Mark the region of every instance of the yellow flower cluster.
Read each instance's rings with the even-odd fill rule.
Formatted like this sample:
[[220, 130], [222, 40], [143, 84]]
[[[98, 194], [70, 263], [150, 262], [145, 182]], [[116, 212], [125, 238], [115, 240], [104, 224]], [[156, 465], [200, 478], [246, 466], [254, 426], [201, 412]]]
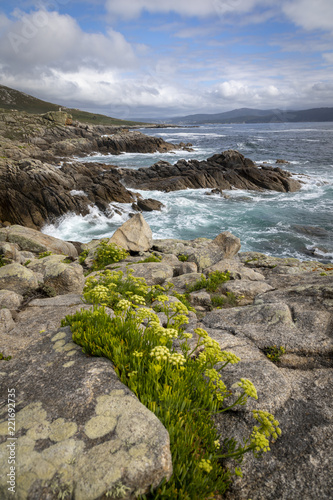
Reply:
[[176, 366], [181, 366], [186, 362], [185, 357], [181, 354], [177, 353], [173, 353], [171, 354], [168, 348], [164, 346], [158, 346], [154, 348], [153, 348], [150, 354], [153, 357], [158, 361], [169, 361], [171, 365]]
[[208, 473], [210, 473], [212, 469], [211, 461], [207, 459], [203, 459], [202, 458], [198, 465], [201, 469]]
[[103, 304], [107, 303], [108, 299], [108, 288], [102, 285], [97, 284], [94, 288], [84, 295], [86, 299], [94, 303], [99, 303]]
[[251, 381], [247, 379], [241, 378], [237, 385], [243, 389], [244, 393], [251, 397], [255, 399], [258, 399], [257, 392], [255, 387]]
[[154, 348], [153, 348], [150, 354], [153, 357], [157, 359], [155, 360], [162, 361], [166, 361], [168, 360], [170, 356], [170, 352], [168, 348], [164, 346], [158, 346]]
[[121, 310], [125, 310], [132, 306], [131, 302], [125, 299], [121, 299], [118, 303], [117, 305], [117, 309]]
[[[279, 423], [271, 413], [261, 410], [254, 410], [253, 413], [254, 418], [261, 424], [260, 430], [268, 439], [271, 435], [276, 440], [281, 434], [281, 430], [279, 427]], [[254, 429], [258, 429], [256, 426]]]
[[186, 361], [184, 356], [182, 354], [176, 353], [174, 353], [170, 355], [169, 360], [172, 365], [176, 366], [180, 366], [184, 365], [185, 361]]
[[142, 305], [146, 305], [146, 301], [145, 301], [144, 297], [140, 296], [141, 295], [133, 294], [135, 295], [131, 295], [130, 299], [132, 303]]
[[170, 302], [172, 303], [168, 304], [169, 309], [175, 313], [176, 313], [188, 314], [188, 310], [186, 306], [181, 302]]
[[133, 353], [133, 356], [138, 358], [142, 358], [144, 354], [142, 351], [137, 351], [136, 349]]
[[142, 322], [145, 319], [151, 320], [155, 323], [157, 322], [159, 325], [159, 319], [157, 315], [155, 314], [153, 310], [145, 307], [143, 307], [138, 309], [137, 309], [135, 313], [135, 316], [138, 321], [138, 322]]
[[221, 351], [221, 356], [223, 357], [223, 361], [232, 364], [237, 364], [240, 360], [240, 358], [234, 354], [230, 352], [226, 351]]
[[251, 435], [251, 442], [254, 446], [255, 444], [255, 449], [257, 452], [261, 452], [261, 451], [265, 452], [270, 451], [269, 444], [269, 442], [265, 435], [260, 432], [259, 433], [258, 427], [255, 426]]
[[184, 325], [189, 323], [189, 321], [186, 315], [182, 314], [177, 314], [177, 315], [173, 317], [173, 326], [180, 327], [178, 326]]
[[163, 303], [169, 300], [169, 297], [166, 295], [160, 295], [156, 297], [156, 300], [161, 302]]

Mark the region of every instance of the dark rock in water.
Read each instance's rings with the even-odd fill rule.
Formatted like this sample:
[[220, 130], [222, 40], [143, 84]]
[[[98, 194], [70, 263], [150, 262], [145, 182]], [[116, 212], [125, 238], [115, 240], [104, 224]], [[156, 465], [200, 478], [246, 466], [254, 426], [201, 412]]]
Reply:
[[214, 195], [214, 194], [218, 195], [222, 197], [224, 197], [227, 195], [224, 195], [222, 190], [218, 188], [215, 188], [210, 191], [203, 193], [206, 195]]
[[119, 130], [118, 132], [113, 134], [114, 135], [99, 137], [97, 140], [97, 147], [100, 152], [105, 153], [119, 154], [123, 152], [149, 153], [158, 151], [159, 152], [167, 152], [176, 149], [188, 149], [184, 144], [177, 146], [171, 143], [166, 142], [161, 138], [148, 136], [138, 131]]
[[132, 206], [133, 210], [140, 212], [143, 211], [138, 207], [137, 203], [132, 203], [131, 208]]
[[301, 186], [299, 181], [292, 179], [292, 174], [279, 168], [275, 168], [268, 166], [257, 167], [253, 161], [234, 150], [229, 150], [215, 155], [203, 161], [193, 160], [180, 160], [172, 166], [167, 162], [159, 162], [148, 168], [141, 168], [137, 170], [120, 169], [125, 183], [130, 188], [134, 187], [146, 190], [158, 190], [168, 192], [190, 188], [194, 189], [201, 188], [231, 189], [233, 187], [241, 189], [262, 190], [268, 189], [283, 192], [293, 192], [299, 190]]
[[293, 225], [292, 227], [296, 232], [310, 236], [325, 237], [329, 235], [329, 232], [323, 228], [316, 226], [304, 225], [306, 226], [300, 225]]
[[275, 163], [280, 164], [288, 164], [291, 163], [286, 160], [282, 159], [277, 159]]
[[148, 198], [149, 199], [139, 199], [137, 202], [137, 207], [143, 211], [152, 211], [156, 210], [161, 211], [161, 210], [165, 205], [157, 200]]

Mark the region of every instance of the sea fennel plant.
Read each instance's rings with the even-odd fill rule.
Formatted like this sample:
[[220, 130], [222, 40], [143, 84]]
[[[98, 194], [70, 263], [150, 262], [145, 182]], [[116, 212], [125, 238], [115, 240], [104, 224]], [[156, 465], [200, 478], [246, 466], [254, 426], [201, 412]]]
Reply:
[[[204, 330], [199, 328], [195, 330], [195, 342], [191, 334], [184, 332], [183, 327], [187, 320], [187, 310], [184, 304], [168, 302], [168, 296], [161, 294], [156, 296], [167, 317], [167, 327], [162, 327], [156, 314], [150, 307], [141, 307], [135, 293], [124, 298], [119, 294], [117, 301], [112, 294], [119, 293], [111, 286], [110, 291], [115, 314], [112, 318], [106, 313], [104, 306], [95, 306], [94, 311], [82, 311], [67, 317], [64, 323], [71, 326], [74, 341], [82, 346], [85, 353], [110, 358], [119, 377], [161, 421], [169, 431], [174, 473], [168, 482], [164, 481], [158, 488], [148, 494], [143, 498], [155, 499], [204, 500], [226, 492], [230, 482], [231, 473], [223, 467], [221, 459], [232, 458], [240, 462], [245, 452], [252, 451], [256, 456], [269, 450], [269, 441], [276, 439], [281, 432], [274, 417], [266, 412], [256, 411], [252, 413], [258, 423], [244, 444], [237, 443], [232, 437], [222, 439], [217, 433], [213, 420], [214, 414], [224, 412], [238, 404], [246, 404], [248, 397], [257, 398], [256, 389], [250, 381], [242, 379], [231, 388], [227, 388], [221, 378], [220, 373], [226, 365], [239, 363], [239, 358], [231, 353], [221, 350], [218, 343]], [[106, 290], [99, 290], [96, 283], [93, 303], [107, 304]], [[145, 298], [150, 293], [147, 286]], [[93, 296], [85, 294], [86, 299]], [[145, 300], [141, 294], [141, 303]], [[232, 402], [228, 405], [229, 397]]]

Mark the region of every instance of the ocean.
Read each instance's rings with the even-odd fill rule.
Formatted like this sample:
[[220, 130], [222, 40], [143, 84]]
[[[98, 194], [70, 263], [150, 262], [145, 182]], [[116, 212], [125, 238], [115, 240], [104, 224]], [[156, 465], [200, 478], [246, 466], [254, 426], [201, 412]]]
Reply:
[[[160, 160], [166, 160], [173, 164], [181, 158], [202, 160], [228, 149], [234, 149], [256, 162], [274, 165], [277, 159], [287, 160], [288, 164], [278, 166], [291, 172], [303, 182], [301, 190], [295, 193], [259, 192], [232, 189], [223, 191], [230, 197], [226, 198], [215, 195], [207, 195], [208, 189], [188, 190], [165, 193], [157, 191], [137, 191], [146, 198], [154, 198], [164, 203], [165, 207], [161, 212], [143, 212], [144, 216], [152, 230], [154, 238], [175, 238], [188, 240], [200, 237], [213, 238], [218, 234], [227, 230], [240, 238], [243, 251], [256, 251], [279, 257], [295, 257], [302, 260], [314, 259], [326, 262], [333, 261], [333, 122], [325, 123], [289, 123], [205, 125], [189, 128], [141, 129], [144, 134], [161, 137], [172, 143], [193, 143], [194, 152], [178, 151], [168, 153], [145, 154], [125, 153], [118, 156], [94, 154], [80, 161], [95, 161], [130, 168], [148, 167]], [[66, 240], [87, 242], [94, 238], [110, 237], [119, 226], [128, 219], [132, 210], [130, 204], [111, 204], [109, 215], [102, 214], [96, 207], [91, 207], [89, 214], [85, 216], [70, 214], [43, 228], [44, 233]], [[121, 216], [113, 211], [117, 208], [121, 210]]]

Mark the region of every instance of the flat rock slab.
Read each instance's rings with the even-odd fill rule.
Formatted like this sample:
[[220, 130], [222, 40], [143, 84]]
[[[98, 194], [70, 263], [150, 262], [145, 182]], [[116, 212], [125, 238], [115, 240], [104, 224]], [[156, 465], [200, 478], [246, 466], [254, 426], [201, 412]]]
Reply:
[[[69, 497], [78, 500], [93, 500], [108, 496], [115, 498], [132, 499], [147, 491], [151, 485], [157, 486], [164, 477], [169, 478], [172, 472], [168, 433], [156, 416], [140, 403], [130, 390], [119, 381], [109, 360], [86, 356], [81, 351], [81, 347], [73, 343], [70, 328], [60, 328], [57, 333], [46, 333], [11, 361], [1, 363], [1, 389], [3, 394], [7, 394], [7, 388], [14, 388], [16, 399], [16, 417], [15, 440], [8, 440], [8, 417], [7, 406], [2, 406], [0, 413], [0, 470], [9, 472], [7, 443], [14, 442], [16, 453], [16, 489], [15, 498], [19, 500], [56, 499]], [[8, 489], [7, 476], [2, 473], [0, 481], [0, 499], [12, 499], [13, 495]]]
[[[254, 304], [225, 310], [216, 310], [209, 313], [202, 321], [206, 327], [214, 329], [221, 329], [251, 340], [261, 349], [268, 346], [285, 346], [288, 351], [303, 355], [311, 353], [322, 355], [329, 355], [333, 350], [332, 312], [331, 308], [325, 308], [320, 301], [306, 300], [306, 293], [302, 293], [297, 297], [295, 288], [289, 297], [287, 293], [268, 292], [256, 299]], [[321, 294], [317, 291], [320, 299]]]

